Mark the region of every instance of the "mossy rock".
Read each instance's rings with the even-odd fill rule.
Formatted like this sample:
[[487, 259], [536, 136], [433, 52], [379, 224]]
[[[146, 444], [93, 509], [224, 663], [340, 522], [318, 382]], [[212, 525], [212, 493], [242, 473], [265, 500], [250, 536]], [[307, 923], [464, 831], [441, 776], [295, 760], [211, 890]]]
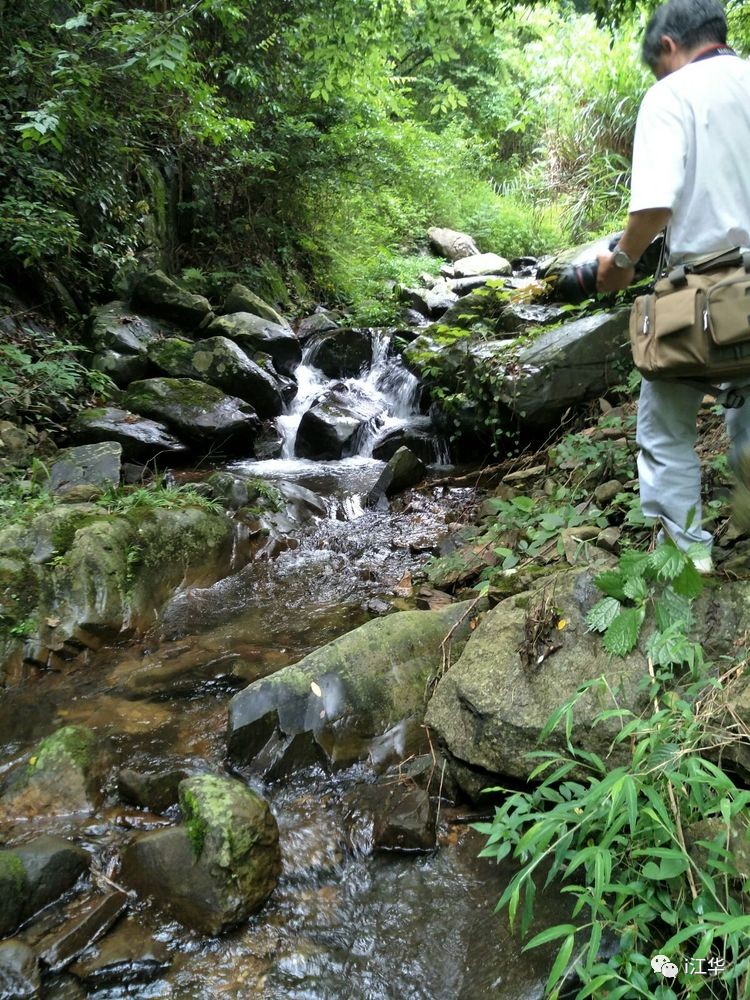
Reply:
[[124, 851], [121, 878], [142, 894], [152, 896], [183, 924], [209, 934], [218, 934], [245, 920], [263, 905], [275, 888], [281, 868], [277, 824], [266, 802], [239, 781], [219, 776], [203, 775], [181, 781], [178, 796], [185, 824], [175, 829], [147, 834], [137, 839]]
[[15, 929], [21, 920], [28, 891], [28, 880], [25, 868], [20, 858], [15, 852], [8, 850], [0, 850], [0, 937], [7, 935]]
[[452, 629], [451, 654], [456, 657], [469, 635], [468, 602], [433, 611], [407, 611], [371, 621], [310, 654], [300, 661], [248, 686], [230, 701], [228, 748], [230, 758], [237, 763], [249, 763], [266, 773], [279, 767], [316, 759], [330, 765], [343, 766], [368, 757], [374, 741], [406, 719], [422, 721], [430, 679], [437, 674], [443, 661], [442, 642]]
[[162, 271], [158, 270], [141, 276], [136, 280], [131, 297], [135, 307], [155, 316], [174, 322], [188, 330], [194, 329], [206, 319], [211, 311], [210, 303], [202, 296], [192, 294], [179, 286]]
[[282, 327], [289, 327], [288, 323], [280, 314], [261, 298], [244, 285], [238, 283], [232, 287], [226, 298], [223, 312], [228, 313], [247, 312], [268, 320]]
[[90, 814], [101, 799], [101, 787], [103, 759], [96, 736], [92, 731], [80, 726], [65, 726], [39, 742], [32, 752], [25, 768], [17, 777], [0, 802], [0, 819], [30, 819], [42, 815]]

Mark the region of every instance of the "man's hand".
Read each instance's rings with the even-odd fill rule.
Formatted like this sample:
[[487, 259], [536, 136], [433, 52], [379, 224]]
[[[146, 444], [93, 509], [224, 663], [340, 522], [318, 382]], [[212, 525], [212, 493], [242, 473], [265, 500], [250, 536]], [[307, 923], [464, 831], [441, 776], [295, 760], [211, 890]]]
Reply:
[[634, 279], [635, 273], [635, 268], [621, 268], [614, 265], [612, 252], [598, 255], [597, 292], [613, 292], [622, 290], [628, 287]]

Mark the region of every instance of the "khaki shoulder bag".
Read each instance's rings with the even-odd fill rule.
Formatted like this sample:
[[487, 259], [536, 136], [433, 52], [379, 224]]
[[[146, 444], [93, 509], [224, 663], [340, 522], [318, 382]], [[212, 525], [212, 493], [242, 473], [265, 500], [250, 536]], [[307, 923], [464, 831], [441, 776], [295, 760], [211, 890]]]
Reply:
[[750, 376], [750, 254], [734, 250], [701, 262], [676, 267], [668, 275], [657, 280], [650, 294], [639, 296], [633, 304], [630, 319], [630, 340], [635, 366], [646, 379], [693, 379], [721, 381]]

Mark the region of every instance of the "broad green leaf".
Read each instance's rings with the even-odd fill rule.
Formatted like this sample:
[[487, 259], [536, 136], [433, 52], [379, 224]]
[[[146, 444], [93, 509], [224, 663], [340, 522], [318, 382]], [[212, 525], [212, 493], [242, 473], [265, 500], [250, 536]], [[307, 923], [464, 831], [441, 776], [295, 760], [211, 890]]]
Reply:
[[658, 579], [667, 582], [674, 580], [682, 571], [687, 564], [687, 556], [672, 543], [664, 543], [652, 552], [649, 558], [649, 567], [655, 571]]
[[692, 562], [687, 562], [678, 576], [673, 579], [672, 583], [672, 587], [676, 593], [690, 600], [692, 600], [700, 596], [705, 586], [703, 578], [696, 569]]
[[547, 992], [551, 991], [563, 976], [565, 972], [572, 953], [575, 937], [575, 931], [567, 936], [563, 942], [559, 950], [549, 975], [546, 986]]
[[642, 576], [635, 576], [627, 579], [623, 588], [625, 595], [638, 603], [642, 603], [646, 598], [648, 594], [648, 586], [645, 580]]
[[644, 611], [640, 608], [630, 608], [622, 611], [612, 621], [606, 631], [603, 642], [605, 650], [613, 655], [626, 656], [635, 647], [644, 617]]
[[559, 924], [548, 928], [537, 934], [521, 949], [525, 951], [539, 946], [576, 932], [576, 927], [571, 924]]
[[594, 605], [589, 612], [586, 618], [586, 623], [589, 631], [604, 632], [621, 610], [621, 604], [615, 597], [605, 597]]
[[609, 570], [597, 575], [594, 580], [595, 585], [608, 596], [615, 598], [620, 601], [626, 600], [627, 596], [624, 590], [625, 578], [619, 570]]

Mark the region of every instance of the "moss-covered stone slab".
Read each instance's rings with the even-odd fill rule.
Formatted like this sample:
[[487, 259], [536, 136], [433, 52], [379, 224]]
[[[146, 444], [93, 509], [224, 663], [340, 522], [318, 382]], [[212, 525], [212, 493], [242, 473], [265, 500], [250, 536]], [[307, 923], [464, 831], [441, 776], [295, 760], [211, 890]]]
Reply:
[[233, 697], [229, 709], [228, 750], [230, 758], [238, 764], [251, 764], [267, 772], [277, 768], [289, 757], [307, 761], [316, 758], [341, 767], [368, 757], [374, 741], [405, 719], [422, 720], [429, 682], [444, 662], [441, 644], [451, 630], [451, 655], [456, 656], [469, 635], [468, 602], [435, 611], [399, 613], [371, 621], [308, 655], [296, 665], [285, 667], [269, 677], [255, 682]]
[[225, 337], [207, 337], [196, 343], [173, 338], [165, 339], [153, 344], [149, 350], [149, 356], [153, 363], [168, 375], [178, 378], [190, 378], [217, 387], [228, 394], [249, 402], [262, 417], [274, 417], [282, 413], [284, 406], [281, 387], [272, 375], [257, 364], [233, 341]]
[[226, 298], [224, 305], [224, 312], [230, 314], [244, 312], [250, 313], [267, 320], [279, 326], [290, 328], [288, 322], [272, 307], [243, 284], [237, 283], [231, 289]]
[[274, 364], [281, 373], [291, 375], [299, 364], [303, 355], [299, 340], [289, 327], [278, 324], [249, 312], [240, 311], [223, 316], [211, 323], [207, 330], [207, 335], [226, 337], [237, 342], [251, 354], [257, 351], [268, 353], [273, 358]]
[[186, 440], [199, 444], [208, 444], [251, 455], [254, 438], [260, 428], [260, 421], [252, 406], [244, 400], [227, 395], [219, 389], [193, 379], [155, 378], [132, 383], [123, 395], [122, 404], [128, 410], [165, 423]]
[[266, 802], [239, 781], [213, 775], [203, 775], [181, 781], [179, 794], [184, 826], [147, 834], [136, 839], [123, 853], [121, 878], [141, 894], [150, 896], [167, 908], [181, 923], [207, 934], [216, 935], [242, 922], [263, 905], [275, 888], [282, 867], [277, 824]]
[[163, 271], [158, 270], [143, 275], [137, 279], [131, 295], [133, 306], [149, 314], [174, 322], [188, 330], [195, 329], [206, 319], [211, 311], [210, 303], [204, 297], [188, 292], [167, 276]]
[[73, 420], [70, 429], [71, 435], [75, 441], [83, 443], [94, 443], [113, 440], [121, 446], [123, 459], [135, 462], [150, 462], [161, 456], [172, 456], [185, 453], [190, 449], [168, 430], [166, 425], [118, 407], [100, 407], [80, 411]]

